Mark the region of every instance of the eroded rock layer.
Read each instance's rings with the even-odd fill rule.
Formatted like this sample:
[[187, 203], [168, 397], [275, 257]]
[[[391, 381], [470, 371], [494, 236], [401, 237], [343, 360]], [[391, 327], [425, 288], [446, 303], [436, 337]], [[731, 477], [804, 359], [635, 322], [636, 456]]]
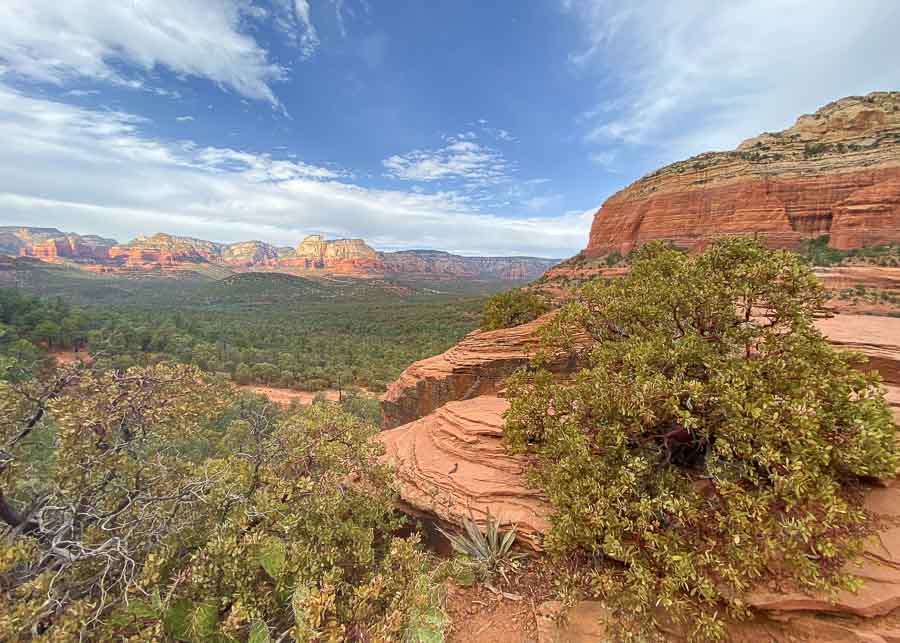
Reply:
[[801, 116], [792, 128], [747, 140], [732, 152], [706, 153], [665, 167], [637, 181], [608, 199], [595, 215], [586, 252], [591, 258], [616, 252], [625, 254], [635, 247], [654, 239], [670, 240], [685, 248], [702, 248], [709, 240], [725, 235], [754, 234], [776, 247], [795, 247], [802, 239], [829, 234], [832, 247], [846, 249], [900, 241], [900, 92], [876, 92], [864, 97], [848, 97], [827, 105], [814, 114]]
[[173, 272], [184, 269], [195, 270], [207, 266], [217, 266], [229, 271], [260, 271], [294, 273], [317, 272], [381, 278], [409, 276], [454, 279], [464, 278], [517, 281], [536, 279], [557, 262], [551, 259], [528, 257], [470, 257], [432, 250], [416, 250], [379, 253], [360, 239], [326, 240], [322, 235], [309, 235], [295, 248], [276, 247], [256, 240], [225, 244], [161, 233], [138, 237], [126, 244], [92, 235], [66, 233], [54, 228], [20, 227], [0, 227], [0, 254], [32, 257], [46, 262], [67, 264], [97, 272]]
[[[450, 401], [464, 400], [483, 395], [495, 395], [500, 389], [504, 380], [533, 357], [539, 346], [537, 331], [550, 317], [552, 313], [527, 324], [511, 328], [489, 331], [475, 331], [466, 336], [461, 342], [442, 354], [416, 362], [405, 370], [389, 387], [381, 399], [384, 425], [389, 428], [409, 422], [428, 414]], [[551, 366], [559, 371], [574, 367], [566, 361], [559, 361]]]
[[411, 512], [435, 517], [447, 523], [459, 525], [469, 516], [484, 525], [488, 512], [504, 524], [516, 524], [521, 541], [538, 548], [541, 534], [547, 532], [549, 508], [538, 492], [526, 486], [523, 478], [525, 463], [521, 458], [507, 454], [502, 446], [502, 415], [508, 407], [508, 402], [495, 396], [481, 396], [473, 399], [448, 403], [426, 417], [406, 425], [378, 434], [386, 449], [385, 459], [395, 466], [403, 503]]
[[[525, 363], [536, 347], [535, 333], [548, 317], [520, 327], [470, 335], [449, 352], [411, 366], [385, 396], [385, 415], [394, 418], [417, 418], [378, 435], [386, 450], [384, 460], [395, 466], [402, 507], [408, 512], [458, 526], [469, 516], [484, 524], [488, 512], [506, 524], [517, 523], [522, 544], [540, 550], [542, 537], [547, 531], [552, 508], [539, 492], [528, 487], [524, 480], [525, 458], [506, 454], [502, 444], [503, 416], [509, 403], [495, 394], [510, 369]], [[885, 486], [867, 489], [866, 507], [875, 519], [876, 532], [859, 564], [847, 569], [865, 581], [859, 593], [843, 592], [834, 597], [803, 593], [786, 587], [762, 586], [747, 598], [755, 614], [749, 621], [728, 624], [729, 640], [748, 643], [762, 640], [835, 643], [852, 642], [887, 643], [900, 640], [900, 481], [892, 480]], [[840, 314], [816, 324], [837, 349], [862, 352], [881, 373], [888, 388], [888, 400], [895, 407], [895, 418], [900, 425], [900, 318]], [[539, 641], [576, 643], [599, 640], [607, 634], [602, 620], [607, 615], [598, 603], [579, 603], [566, 622], [558, 622], [559, 604], [542, 604], [537, 614]], [[665, 639], [678, 641], [689, 640], [683, 628], [663, 617]], [[483, 384], [486, 395], [477, 393], [482, 384], [475, 386], [479, 373], [489, 373]]]
[[[384, 426], [392, 428], [427, 415], [447, 402], [468, 399], [482, 395], [496, 395], [502, 388], [503, 382], [512, 372], [528, 363], [539, 347], [538, 331], [554, 314], [550, 313], [521, 326], [491, 331], [474, 331], [445, 353], [416, 362], [406, 369], [381, 398]], [[893, 396], [895, 388], [900, 389], [900, 318], [865, 315], [838, 315], [832, 318], [817, 320], [817, 327], [837, 349], [861, 352], [868, 360], [866, 367], [878, 370]], [[576, 365], [566, 360], [560, 360], [550, 366], [558, 372], [572, 371]]]

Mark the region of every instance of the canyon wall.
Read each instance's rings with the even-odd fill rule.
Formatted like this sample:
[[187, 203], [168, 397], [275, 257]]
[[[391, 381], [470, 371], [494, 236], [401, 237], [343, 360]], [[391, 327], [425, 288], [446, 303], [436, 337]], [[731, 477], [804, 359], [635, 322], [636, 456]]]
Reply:
[[876, 92], [863, 97], [849, 97], [834, 102], [809, 115], [801, 116], [793, 127], [776, 133], [766, 133], [743, 142], [735, 151], [707, 153], [671, 164], [646, 176], [610, 197], [595, 215], [585, 255], [596, 258], [615, 252], [623, 254], [650, 240], [665, 239], [690, 249], [702, 248], [709, 240], [725, 235], [757, 235], [775, 247], [795, 247], [804, 239], [829, 234], [831, 247], [846, 249], [900, 241], [900, 92]]

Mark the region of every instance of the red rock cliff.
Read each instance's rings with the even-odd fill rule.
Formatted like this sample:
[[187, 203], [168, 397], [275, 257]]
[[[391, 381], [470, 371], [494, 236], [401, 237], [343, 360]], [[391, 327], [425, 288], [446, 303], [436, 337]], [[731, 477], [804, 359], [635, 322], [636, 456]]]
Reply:
[[735, 234], [758, 234], [772, 246], [793, 247], [806, 238], [829, 234], [832, 247], [844, 249], [900, 241], [900, 92], [876, 92], [864, 97], [845, 97], [818, 110], [815, 114], [801, 116], [793, 127], [778, 133], [767, 133], [744, 142], [735, 151], [707, 153], [665, 167], [637, 181], [608, 199], [595, 215], [586, 252], [591, 258], [617, 251], [623, 254], [652, 239], [666, 239], [688, 248], [699, 248], [714, 237]]

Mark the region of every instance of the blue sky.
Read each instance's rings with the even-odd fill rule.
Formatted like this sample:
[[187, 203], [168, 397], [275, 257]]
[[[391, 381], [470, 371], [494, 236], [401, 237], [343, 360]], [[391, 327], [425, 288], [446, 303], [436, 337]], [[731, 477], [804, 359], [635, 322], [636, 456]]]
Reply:
[[441, 1], [309, 0], [3, 0], [0, 11], [0, 224], [46, 225], [126, 239], [158, 230], [222, 241], [252, 239], [294, 246], [305, 233], [363, 237], [380, 249], [437, 248], [468, 254], [568, 256], [585, 246], [592, 213], [609, 195], [664, 163], [712, 149], [729, 149], [758, 132], [786, 128], [798, 116], [842, 96], [900, 87], [896, 34], [900, 32], [900, 4], [894, 0], [750, 0], [727, 2], [692, 0], [609, 2], [602, 0]]

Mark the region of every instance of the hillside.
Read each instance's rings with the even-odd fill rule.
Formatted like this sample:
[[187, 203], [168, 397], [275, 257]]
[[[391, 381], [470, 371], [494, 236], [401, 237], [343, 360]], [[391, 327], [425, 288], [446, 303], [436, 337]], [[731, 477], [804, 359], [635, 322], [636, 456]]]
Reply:
[[687, 248], [699, 248], [712, 239], [724, 235], [751, 234], [763, 237], [770, 246], [797, 247], [803, 240], [828, 234], [832, 248], [848, 249], [900, 241], [900, 92], [875, 92], [863, 97], [847, 97], [826, 105], [813, 114], [801, 116], [792, 128], [751, 138], [732, 151], [707, 153], [666, 166], [640, 179], [609, 198], [596, 213], [585, 253], [590, 258], [617, 252], [625, 255], [633, 248], [654, 239], [665, 239]]

